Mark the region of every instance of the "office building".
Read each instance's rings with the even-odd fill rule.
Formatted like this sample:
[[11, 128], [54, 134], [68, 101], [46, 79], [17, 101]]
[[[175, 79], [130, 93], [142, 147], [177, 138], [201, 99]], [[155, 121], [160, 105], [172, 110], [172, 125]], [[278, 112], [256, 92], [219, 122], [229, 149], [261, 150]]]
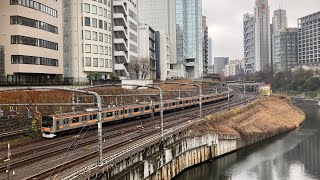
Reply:
[[176, 26], [177, 34], [177, 64], [173, 65], [177, 68], [173, 69], [182, 69], [182, 72], [185, 73], [185, 77], [193, 79], [197, 79], [203, 77], [203, 63], [202, 34], [202, 0], [176, 0], [176, 20], [177, 28]]
[[167, 31], [156, 31], [155, 35], [156, 39], [156, 62], [156, 73], [157, 79], [159, 79], [161, 81], [166, 81], [167, 79], [171, 78], [170, 73], [170, 48], [170, 40], [169, 35], [165, 32]]
[[210, 36], [208, 42], [208, 65], [211, 66], [213, 65], [213, 40]]
[[253, 73], [256, 71], [255, 48], [255, 16], [252, 14], [245, 14], [243, 18], [243, 22], [244, 42], [244, 53], [245, 69], [245, 73]]
[[[73, 77], [75, 82], [82, 82], [97, 78], [98, 79], [108, 79], [113, 71], [112, 44], [112, 35], [111, 0], [101, 1], [96, 1], [86, 0], [82, 1], [74, 0], [63, 0], [64, 14], [64, 61], [65, 59], [64, 68], [65, 77]], [[98, 73], [100, 77], [96, 77]]]
[[[159, 31], [161, 37], [160, 38], [162, 41], [169, 37], [169, 44], [161, 45], [163, 48], [167, 46], [170, 47], [168, 55], [170, 59], [169, 58], [169, 63], [173, 64], [177, 64], [176, 51], [176, 17], [175, 19], [176, 13], [176, 2], [173, 0], [138, 0], [138, 5], [139, 23], [147, 24], [155, 30], [155, 31]], [[170, 72], [170, 66], [169, 69], [165, 70], [167, 68], [162, 68], [163, 72], [169, 70], [170, 74], [165, 74], [161, 79], [169, 77], [182, 77], [182, 73], [178, 70], [176, 71]], [[157, 59], [162, 65], [167, 64], [166, 57], [163, 56], [163, 58]]]
[[273, 39], [274, 43], [273, 44], [273, 72], [276, 73], [282, 71], [286, 72], [289, 69], [293, 68], [298, 65], [298, 29], [296, 28], [285, 28], [283, 29], [277, 30], [274, 32]]
[[143, 70], [144, 72], [148, 74], [145, 78], [144, 76], [143, 78], [152, 79], [156, 79], [156, 41], [155, 32], [149, 25], [143, 24], [139, 24], [138, 29], [138, 42], [139, 46], [138, 51], [138, 59], [141, 60], [146, 58], [149, 59], [149, 63], [147, 64], [145, 64], [148, 69], [149, 70]]
[[240, 70], [240, 65], [238, 63], [231, 61], [229, 64], [225, 65], [224, 70], [224, 76], [227, 77], [237, 76], [239, 74]]
[[224, 68], [229, 62], [229, 57], [215, 57], [214, 60], [214, 73], [219, 74], [221, 74], [223, 69], [224, 69]]
[[203, 37], [202, 40], [203, 45], [202, 43], [203, 51], [203, 73], [204, 75], [208, 74], [209, 58], [209, 43], [208, 28], [206, 20], [206, 16], [202, 16], [202, 33]]
[[114, 69], [117, 75], [122, 79], [128, 79], [130, 75], [130, 71], [128, 68], [128, 63], [132, 60], [138, 59], [138, 25], [137, 20], [138, 22], [137, 9], [137, 0], [113, 0], [113, 30], [114, 34], [113, 38], [114, 52], [114, 60], [115, 62]]
[[274, 11], [274, 16], [272, 18], [272, 32], [274, 32], [278, 30], [287, 28], [287, 21], [286, 10], [280, 9]]
[[0, 2], [0, 20], [1, 24], [0, 29], [1, 34], [0, 39], [0, 76], [5, 76], [9, 82], [32, 83], [44, 83], [53, 81], [62, 77], [63, 73], [63, 41], [62, 18], [62, 1], [46, 0], [37, 0], [33, 1], [29, 0], [5, 0]]
[[270, 26], [270, 9], [268, 4], [268, 0], [256, 0], [255, 7], [255, 62], [255, 66], [254, 71], [266, 71], [270, 70], [271, 66], [271, 51], [270, 47], [271, 43]]
[[298, 35], [298, 49], [299, 65], [306, 65], [310, 66], [315, 65], [319, 65], [320, 63], [320, 11], [315, 13], [314, 13], [298, 19], [298, 26], [299, 30]]

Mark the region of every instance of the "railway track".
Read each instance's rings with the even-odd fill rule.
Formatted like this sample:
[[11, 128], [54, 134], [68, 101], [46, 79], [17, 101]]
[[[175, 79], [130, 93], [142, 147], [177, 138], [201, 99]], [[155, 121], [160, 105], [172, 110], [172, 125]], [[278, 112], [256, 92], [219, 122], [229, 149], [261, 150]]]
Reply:
[[[96, 137], [92, 138], [84, 139], [83, 138], [81, 143], [77, 145], [77, 140], [71, 146], [67, 146], [59, 147], [67, 141], [70, 143], [70, 139], [66, 138], [58, 142], [49, 143], [48, 145], [27, 150], [14, 155], [11, 157], [22, 157], [26, 154], [32, 152], [36, 152], [36, 155], [32, 156], [12, 162], [11, 166], [15, 169], [16, 168], [22, 167], [27, 164], [33, 163], [50, 156], [55, 156], [60, 154], [64, 152], [68, 149], [75, 147], [80, 148], [91, 146], [97, 142]], [[125, 128], [133, 125], [139, 125], [139, 122], [122, 125], [126, 130], [115, 132], [116, 130], [106, 133], [105, 134], [104, 138], [109, 139], [115, 139], [114, 144], [110, 144], [104, 148], [104, 151], [111, 151], [122, 146], [126, 143], [139, 140], [145, 138], [151, 134], [155, 134], [159, 130], [155, 130], [153, 126], [155, 121], [160, 120], [156, 117], [154, 121], [145, 120], [143, 125], [144, 129], [142, 132], [140, 128]], [[199, 111], [197, 110], [190, 113], [186, 113], [183, 111], [179, 111], [172, 113], [167, 114], [170, 118], [165, 118], [165, 128], [173, 127], [178, 125], [184, 121], [192, 120], [198, 117]], [[97, 156], [97, 152], [95, 151], [93, 152], [76, 158], [69, 162], [64, 163], [58, 166], [55, 166], [43, 172], [29, 177], [31, 178], [42, 179], [45, 177], [49, 177], [50, 173], [55, 169], [60, 168], [63, 166], [67, 169], [67, 167], [72, 167], [73, 164], [79, 164], [79, 160], [84, 161], [91, 159], [95, 159]], [[216, 107], [228, 107], [228, 103], [222, 102], [213, 105], [211, 104], [203, 106], [204, 114], [209, 114], [221, 110]], [[239, 97], [235, 97], [237, 98], [231, 99], [231, 106], [235, 106], [244, 103]], [[0, 166], [0, 169], [3, 173], [6, 167], [7, 166], [2, 165], [4, 166]], [[135, 134], [138, 130], [140, 132], [138, 136], [134, 136]], [[181, 119], [181, 114], [185, 116], [188, 115], [187, 119], [186, 117]], [[57, 149], [47, 150], [55, 146], [57, 147]], [[125, 137], [124, 133], [132, 137], [132, 138]], [[120, 135], [123, 141], [117, 139]], [[95, 136], [97, 132], [93, 132]], [[255, 97], [251, 97], [252, 100]], [[247, 98], [248, 100], [251, 98]]]

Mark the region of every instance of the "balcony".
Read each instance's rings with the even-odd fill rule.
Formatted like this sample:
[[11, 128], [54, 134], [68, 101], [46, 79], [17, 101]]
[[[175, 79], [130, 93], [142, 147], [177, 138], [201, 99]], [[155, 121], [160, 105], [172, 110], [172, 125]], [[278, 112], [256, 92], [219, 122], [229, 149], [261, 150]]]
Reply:
[[114, 54], [114, 58], [115, 56], [116, 63], [120, 63], [124, 64], [128, 63], [128, 58], [127, 53], [126, 53], [123, 51], [115, 51]]
[[127, 8], [124, 2], [124, 0], [113, 0], [113, 3], [114, 13], [118, 13], [127, 14]]
[[127, 37], [128, 37], [126, 28], [122, 26], [114, 26], [114, 27], [113, 31], [114, 29], [115, 38], [118, 38], [127, 39]]
[[129, 72], [127, 70], [126, 66], [123, 64], [115, 64], [115, 68], [114, 66], [116, 72], [118, 76], [123, 77], [128, 77], [129, 76]]
[[116, 26], [120, 26], [127, 27], [127, 19], [125, 15], [121, 13], [115, 13], [113, 17], [114, 21], [114, 25]]
[[114, 44], [116, 52], [117, 51], [126, 51], [126, 52], [128, 51], [128, 47], [127, 42], [123, 39], [114, 39]]

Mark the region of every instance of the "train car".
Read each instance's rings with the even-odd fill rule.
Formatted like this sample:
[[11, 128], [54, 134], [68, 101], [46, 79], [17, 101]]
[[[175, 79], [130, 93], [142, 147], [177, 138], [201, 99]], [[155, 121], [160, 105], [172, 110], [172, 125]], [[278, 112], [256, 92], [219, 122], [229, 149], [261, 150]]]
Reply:
[[[41, 126], [42, 136], [46, 138], [54, 138], [58, 133], [80, 128], [87, 126], [98, 124], [97, 111], [80, 111], [78, 112], [66, 113], [55, 115], [42, 116], [42, 122]], [[118, 121], [125, 119], [138, 117], [160, 112], [160, 102], [153, 102], [155, 103], [138, 104], [128, 105], [119, 107], [103, 108], [102, 111], [102, 118], [104, 122]], [[164, 105], [163, 110], [165, 111], [169, 111], [198, 105], [200, 100], [199, 96], [193, 96], [195, 97], [190, 97], [179, 99], [166, 100], [163, 104]], [[206, 95], [202, 96], [202, 103], [209, 103], [222, 100], [228, 98], [228, 93], [231, 98], [233, 95], [233, 90], [230, 90], [230, 92], [224, 92], [220, 94], [214, 94]]]

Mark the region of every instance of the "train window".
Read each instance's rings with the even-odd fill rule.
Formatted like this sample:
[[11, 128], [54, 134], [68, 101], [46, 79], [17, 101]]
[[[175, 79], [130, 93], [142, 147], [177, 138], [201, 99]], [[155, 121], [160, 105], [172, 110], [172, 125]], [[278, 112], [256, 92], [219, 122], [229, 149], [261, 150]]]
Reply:
[[97, 114], [93, 114], [92, 117], [93, 119], [97, 119]]
[[159, 105], [157, 105], [156, 104], [155, 109], [158, 109], [159, 107]]
[[119, 111], [116, 111], [115, 114], [117, 117], [119, 115]]
[[112, 116], [112, 112], [107, 112], [106, 115], [106, 117], [111, 117]]
[[175, 106], [177, 104], [174, 102], [173, 101], [172, 106]]
[[63, 122], [64, 120], [64, 124], [68, 124], [68, 119], [64, 119]]
[[150, 110], [150, 108], [151, 107], [147, 106], [146, 105], [145, 110]]
[[180, 105], [184, 103], [182, 102], [181, 100], [179, 103]]
[[121, 110], [120, 113], [120, 115], [124, 114], [124, 110]]
[[53, 123], [53, 118], [48, 116], [44, 116], [42, 119], [42, 127], [52, 127]]
[[186, 100], [186, 104], [190, 103], [189, 102], [189, 100]]
[[72, 119], [72, 123], [76, 123], [79, 122], [79, 117], [76, 117]]
[[139, 112], [139, 108], [134, 108], [134, 112]]

